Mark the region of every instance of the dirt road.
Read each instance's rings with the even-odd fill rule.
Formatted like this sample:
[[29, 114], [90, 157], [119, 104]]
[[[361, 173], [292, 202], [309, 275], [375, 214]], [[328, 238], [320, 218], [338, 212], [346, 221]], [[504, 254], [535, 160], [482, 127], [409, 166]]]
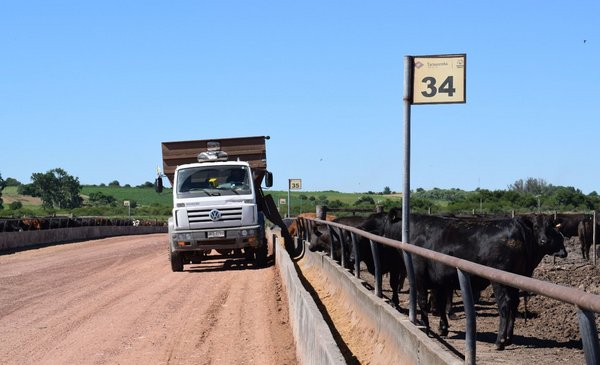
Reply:
[[50, 247], [0, 256], [0, 360], [4, 364], [297, 364], [294, 343], [288, 319], [287, 304], [275, 266], [258, 270], [250, 264], [215, 261], [186, 267], [186, 272], [172, 274], [167, 258], [165, 233], [152, 235], [119, 237]]

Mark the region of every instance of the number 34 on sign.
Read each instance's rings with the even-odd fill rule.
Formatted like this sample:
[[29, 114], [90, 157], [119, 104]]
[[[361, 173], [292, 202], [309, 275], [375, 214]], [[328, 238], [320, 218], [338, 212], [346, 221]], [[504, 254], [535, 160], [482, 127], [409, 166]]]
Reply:
[[412, 93], [412, 104], [460, 103], [466, 103], [466, 54], [450, 55], [414, 56], [412, 70], [413, 74]]

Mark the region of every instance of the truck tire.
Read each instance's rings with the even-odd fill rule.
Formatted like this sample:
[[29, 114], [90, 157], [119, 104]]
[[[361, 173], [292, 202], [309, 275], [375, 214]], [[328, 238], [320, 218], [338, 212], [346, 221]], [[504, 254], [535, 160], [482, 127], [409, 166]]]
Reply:
[[251, 261], [254, 260], [255, 254], [254, 256], [255, 250], [251, 247], [247, 247], [243, 249], [244, 253], [244, 257], [247, 261]]
[[171, 268], [173, 272], [179, 272], [183, 271], [183, 265], [184, 267], [183, 261], [183, 257], [179, 254], [175, 252], [172, 252], [170, 248], [169, 249], [169, 257], [171, 265]]
[[258, 267], [266, 267], [267, 265], [267, 260], [268, 248], [266, 244], [263, 244], [255, 249], [255, 257], [256, 263]]

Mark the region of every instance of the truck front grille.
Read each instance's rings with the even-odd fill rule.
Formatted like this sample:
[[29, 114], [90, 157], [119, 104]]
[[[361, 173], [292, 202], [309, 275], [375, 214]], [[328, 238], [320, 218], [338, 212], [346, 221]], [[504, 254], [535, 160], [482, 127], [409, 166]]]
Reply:
[[188, 218], [190, 225], [197, 224], [213, 224], [217, 222], [225, 223], [229, 224], [236, 223], [241, 223], [242, 217], [242, 207], [228, 207], [224, 208], [218, 208], [216, 209], [220, 214], [220, 218], [214, 222], [211, 218], [211, 212], [216, 208], [211, 208], [188, 210]]

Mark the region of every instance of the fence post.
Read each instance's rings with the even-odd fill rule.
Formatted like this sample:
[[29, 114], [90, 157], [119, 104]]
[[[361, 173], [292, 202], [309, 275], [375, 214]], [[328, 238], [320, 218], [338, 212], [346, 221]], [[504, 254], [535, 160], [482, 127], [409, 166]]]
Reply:
[[598, 341], [597, 329], [595, 322], [595, 316], [593, 312], [590, 312], [577, 307], [577, 313], [579, 321], [580, 332], [587, 365], [588, 364], [598, 364], [600, 360], [600, 349]]
[[346, 244], [344, 236], [345, 231], [341, 228], [338, 228], [338, 234], [339, 234], [338, 238], [341, 250], [341, 256], [340, 263], [343, 269], [345, 269], [348, 267], [348, 263], [346, 261]]
[[[465, 364], [471, 365], [476, 363], [476, 313], [475, 311], [470, 278], [469, 274], [459, 269], [457, 269], [459, 280], [466, 321], [465, 328]], [[446, 309], [438, 309], [442, 311]]]
[[371, 250], [373, 258], [375, 273], [374, 272], [375, 282], [375, 293], [377, 297], [382, 298], [382, 275], [381, 271], [380, 264], [379, 250], [378, 243], [370, 240]]
[[402, 250], [403, 258], [405, 265], [410, 289], [409, 290], [409, 319], [413, 324], [416, 323], [416, 310], [417, 302], [416, 285], [415, 278], [414, 269], [412, 261], [412, 255], [408, 252]]
[[355, 277], [359, 279], [360, 279], [360, 256], [358, 244], [356, 237], [356, 234], [353, 232], [351, 232], [352, 244], [353, 248], [354, 262]]
[[330, 256], [334, 261], [334, 244], [333, 231], [331, 226], [329, 225], [327, 225], [328, 235], [329, 233], [330, 247]]
[[592, 224], [593, 222], [592, 229], [592, 240], [593, 246], [592, 244], [593, 250], [593, 263], [595, 267], [597, 261], [596, 246], [596, 234], [597, 236], [596, 227], [597, 222], [596, 219], [597, 219], [596, 215], [596, 211], [594, 209], [593, 214], [593, 219]]

